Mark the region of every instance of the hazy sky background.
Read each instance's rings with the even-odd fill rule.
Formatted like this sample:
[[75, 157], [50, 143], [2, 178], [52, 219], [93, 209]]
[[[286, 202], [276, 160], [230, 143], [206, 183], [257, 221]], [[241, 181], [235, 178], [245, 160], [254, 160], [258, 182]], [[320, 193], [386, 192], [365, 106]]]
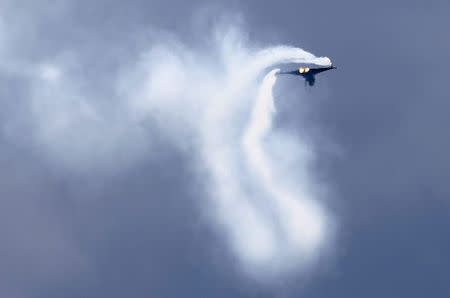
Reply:
[[[350, 297], [445, 297], [450, 291], [450, 134], [448, 71], [450, 66], [450, 41], [448, 37], [450, 2], [442, 0], [422, 1], [179, 1], [19, 1], [0, 0], [0, 265], [0, 297], [28, 297]], [[121, 114], [121, 103], [117, 95], [116, 75], [140, 55], [163, 30], [195, 49], [210, 35], [211, 26], [220, 22], [237, 24], [252, 43], [262, 46], [285, 44], [301, 47], [319, 56], [329, 56], [339, 70], [319, 76], [314, 88], [305, 91], [302, 83], [292, 79], [279, 83], [275, 93], [283, 95], [276, 124], [309, 136], [319, 154], [311, 172], [329, 186], [333, 193], [328, 204], [339, 224], [336, 240], [329, 257], [306, 276], [294, 276], [266, 285], [247, 278], [236, 269], [227, 249], [211, 225], [203, 220], [197, 198], [203, 192], [193, 185], [189, 156], [184, 148], [176, 147], [149, 122], [138, 127]], [[55, 125], [75, 122], [78, 129], [69, 133], [39, 126], [52, 102], [35, 104], [48, 91], [35, 77], [36, 73], [48, 81], [59, 75], [52, 63], [58, 63], [72, 80], [64, 81], [58, 94], [72, 90], [73, 106], [63, 106], [51, 119]], [[109, 121], [107, 125], [90, 117], [89, 105], [95, 105]], [[53, 134], [60, 136], [59, 144], [51, 144]], [[84, 97], [96, 100], [83, 106]]]

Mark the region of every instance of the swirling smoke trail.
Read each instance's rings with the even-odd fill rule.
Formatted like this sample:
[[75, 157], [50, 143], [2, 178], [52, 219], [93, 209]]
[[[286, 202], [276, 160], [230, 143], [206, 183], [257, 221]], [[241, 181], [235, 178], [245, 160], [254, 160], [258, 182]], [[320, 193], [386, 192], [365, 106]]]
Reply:
[[257, 51], [247, 48], [236, 32], [219, 35], [214, 48], [204, 52], [189, 49], [178, 42], [159, 44], [145, 54], [125, 83], [126, 98], [134, 99], [135, 114], [138, 118], [152, 116], [159, 124], [161, 128], [180, 148], [188, 148], [202, 183], [206, 188], [209, 200], [202, 203], [205, 215], [213, 221], [225, 237], [242, 270], [256, 279], [267, 280], [274, 276], [304, 269], [316, 260], [327, 239], [329, 223], [328, 216], [318, 201], [316, 192], [321, 186], [314, 183], [306, 168], [313, 155], [307, 144], [287, 133], [276, 133], [271, 130], [274, 107], [272, 89], [276, 81], [276, 70], [270, 71], [261, 84], [261, 74], [270, 67], [284, 63], [313, 63], [319, 65], [328, 65], [332, 62], [326, 57], [317, 57], [299, 48], [281, 46], [268, 48]]
[[[240, 67], [231, 71], [224, 82], [219, 95], [214, 97], [205, 112], [205, 121], [200, 130], [202, 142], [202, 154], [212, 178], [211, 196], [216, 204], [219, 221], [230, 243], [245, 271], [259, 278], [265, 279], [271, 275], [289, 272], [308, 265], [318, 256], [318, 252], [326, 239], [327, 218], [323, 210], [314, 199], [311, 182], [307, 180], [308, 172], [302, 176], [297, 174], [303, 172], [308, 159], [307, 153], [300, 156], [306, 145], [288, 136], [279, 136], [276, 140], [270, 138], [272, 119], [274, 112], [272, 89], [276, 81], [276, 70], [271, 71], [264, 79], [261, 85], [258, 81], [259, 73], [273, 65], [289, 62], [313, 63], [323, 65], [331, 64], [327, 57], [319, 58], [298, 48], [282, 47], [268, 48], [246, 58], [246, 61], [240, 61]], [[274, 142], [285, 144], [285, 148], [278, 147], [278, 155], [297, 156], [301, 168], [292, 173], [292, 167], [282, 160], [275, 164], [264, 146], [265, 141], [269, 147]], [[290, 172], [282, 169], [291, 167]], [[288, 185], [290, 180], [296, 186]]]
[[[205, 214], [215, 225], [235, 257], [240, 269], [256, 279], [266, 280], [272, 276], [305, 269], [316, 260], [328, 242], [331, 226], [329, 216], [320, 203], [318, 194], [323, 186], [314, 181], [306, 167], [315, 155], [307, 143], [288, 132], [272, 130], [274, 107], [272, 90], [276, 80], [276, 70], [270, 71], [261, 83], [262, 73], [282, 63], [313, 63], [319, 65], [330, 65], [330, 59], [317, 56], [298, 48], [280, 46], [257, 50], [248, 46], [238, 30], [219, 31], [213, 43], [203, 47], [191, 48], [176, 39], [158, 34], [150, 47], [130, 67], [129, 62], [120, 70], [112, 92], [117, 100], [109, 103], [108, 108], [89, 97], [96, 96], [78, 89], [84, 79], [70, 74], [70, 63], [56, 62], [23, 75], [31, 80], [31, 103], [33, 135], [41, 150], [58, 163], [87, 172], [104, 165], [117, 167], [118, 155], [122, 163], [139, 160], [139, 156], [148, 155], [146, 134], [141, 124], [150, 119], [153, 131], [162, 134], [176, 146], [186, 152], [198, 176], [192, 183], [200, 181], [208, 198], [199, 200]], [[82, 135], [84, 142], [73, 142]], [[120, 111], [119, 119], [114, 111]]]

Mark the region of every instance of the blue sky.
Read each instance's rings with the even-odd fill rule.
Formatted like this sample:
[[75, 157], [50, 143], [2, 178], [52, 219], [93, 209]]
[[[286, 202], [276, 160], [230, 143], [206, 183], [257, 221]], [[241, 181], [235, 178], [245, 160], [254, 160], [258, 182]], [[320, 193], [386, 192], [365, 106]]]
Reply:
[[[331, 1], [126, 1], [0, 1], [0, 211], [0, 295], [7, 297], [184, 297], [405, 297], [444, 296], [450, 292], [450, 239], [448, 229], [450, 222], [450, 140], [448, 69], [450, 65], [448, 30], [450, 4], [446, 1]], [[333, 236], [323, 256], [308, 269], [299, 268], [266, 281], [242, 269], [220, 230], [208, 217], [206, 182], [199, 181], [193, 144], [173, 140], [196, 138], [175, 124], [186, 113], [194, 113], [189, 101], [174, 114], [166, 114], [166, 108], [148, 118], [128, 106], [141, 94], [141, 74], [155, 66], [154, 62], [145, 63], [145, 53], [161, 44], [178, 49], [190, 49], [194, 62], [202, 53], [209, 57], [205, 68], [189, 64], [194, 75], [215, 62], [214, 55], [208, 56], [217, 25], [237, 28], [245, 46], [251, 49], [280, 45], [300, 47], [317, 55], [330, 57], [338, 68], [335, 72], [322, 74], [311, 90], [293, 78], [278, 82], [274, 90], [275, 100], [280, 99], [274, 125], [276, 130], [302, 136], [315, 153], [315, 159], [308, 167], [308, 174], [329, 192], [322, 203], [333, 217]], [[217, 72], [227, 68], [218, 58]], [[180, 94], [168, 92], [168, 96], [178, 98]], [[215, 38], [224, 39], [219, 30]], [[162, 92], [173, 91], [169, 85]]]

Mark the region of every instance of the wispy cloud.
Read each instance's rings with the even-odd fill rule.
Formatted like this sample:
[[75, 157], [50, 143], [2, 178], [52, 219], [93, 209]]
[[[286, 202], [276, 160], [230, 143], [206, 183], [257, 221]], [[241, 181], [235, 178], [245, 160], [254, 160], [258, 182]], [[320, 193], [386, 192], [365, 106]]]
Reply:
[[[65, 169], [86, 173], [100, 169], [115, 171], [152, 154], [153, 133], [167, 137], [173, 145], [184, 151], [197, 175], [191, 183], [204, 187], [205, 198], [200, 198], [203, 213], [216, 227], [235, 256], [242, 271], [261, 280], [307, 268], [317, 260], [329, 237], [331, 220], [320, 202], [317, 191], [320, 187], [305, 169], [315, 155], [306, 142], [287, 132], [281, 133], [271, 131], [275, 108], [272, 89], [276, 81], [275, 71], [269, 71], [280, 63], [312, 63], [326, 65], [331, 61], [325, 57], [317, 57], [299, 48], [280, 46], [258, 49], [243, 38], [239, 29], [231, 25], [213, 32], [215, 42], [189, 47], [175, 37], [161, 33], [155, 34], [151, 46], [135, 59], [125, 59], [134, 63], [122, 65], [108, 86], [110, 97], [105, 97], [102, 92], [86, 88], [86, 80], [79, 68], [84, 57], [62, 55], [53, 60], [28, 61], [8, 52], [11, 63], [2, 66], [2, 70], [27, 81], [29, 110], [28, 121], [33, 143], [49, 162]], [[152, 124], [151, 128], [142, 124], [148, 121]]]
[[[123, 83], [138, 117], [154, 117], [159, 124], [160, 129], [170, 136], [174, 144], [190, 150], [193, 166], [197, 168], [201, 179], [207, 188], [208, 198], [204, 203], [205, 213], [219, 228], [236, 257], [244, 272], [263, 280], [267, 277], [304, 269], [315, 261], [327, 239], [329, 219], [325, 211], [317, 200], [316, 185], [306, 171], [306, 167], [313, 155], [305, 143], [288, 134], [272, 134], [271, 126], [274, 109], [272, 89], [276, 81], [275, 71], [270, 72], [261, 82], [261, 75], [276, 64], [291, 62], [313, 63], [325, 65], [331, 63], [327, 57], [318, 58], [302, 49], [281, 46], [255, 50], [241, 39], [239, 30], [221, 31], [216, 42], [211, 48], [195, 50], [176, 42], [168, 43], [160, 42], [143, 55], [136, 68], [136, 73]], [[296, 167], [281, 159], [277, 161], [272, 153], [279, 156], [290, 156], [289, 161], [295, 160]], [[273, 146], [276, 142], [286, 144], [286, 146]]]

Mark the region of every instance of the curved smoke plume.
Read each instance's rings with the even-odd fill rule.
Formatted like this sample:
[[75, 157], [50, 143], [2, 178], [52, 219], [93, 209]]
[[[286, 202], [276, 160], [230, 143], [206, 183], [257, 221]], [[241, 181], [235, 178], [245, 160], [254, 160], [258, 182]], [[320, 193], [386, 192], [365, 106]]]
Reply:
[[[141, 157], [149, 154], [146, 128], [141, 125], [142, 121], [151, 118], [158, 131], [168, 137], [174, 145], [188, 152], [198, 175], [195, 181], [201, 180], [208, 198], [201, 201], [206, 215], [215, 223], [244, 271], [255, 277], [264, 279], [266, 275], [281, 274], [304, 268], [314, 262], [327, 240], [330, 226], [327, 214], [319, 203], [316, 192], [320, 186], [314, 182], [305, 168], [313, 156], [306, 143], [289, 134], [272, 131], [272, 123], [275, 110], [272, 89], [276, 81], [276, 70], [271, 71], [261, 82], [261, 75], [280, 63], [312, 63], [329, 66], [330, 60], [325, 57], [317, 57], [299, 48], [280, 46], [257, 50], [248, 46], [237, 31], [219, 32], [212, 46], [201, 49], [188, 47], [178, 41], [159, 34], [150, 49], [141, 55], [134, 65], [121, 68], [117, 80], [109, 92], [113, 100], [91, 100], [101, 92], [84, 90], [84, 74], [76, 72], [76, 58], [62, 58], [40, 63], [27, 63], [11, 58], [8, 65], [0, 64], [1, 69], [30, 81], [30, 124], [33, 139], [44, 154], [57, 164], [85, 172], [104, 167], [108, 170], [122, 167], [124, 163], [136, 162]], [[18, 125], [13, 121], [5, 124], [5, 131], [14, 131]], [[11, 51], [3, 51], [2, 55], [13, 55]]]
[[191, 50], [179, 44], [159, 45], [144, 56], [133, 79], [140, 77], [145, 79], [132, 87], [136, 110], [139, 118], [151, 115], [159, 120], [161, 126], [174, 142], [182, 147], [189, 146], [195, 153], [195, 161], [200, 177], [205, 183], [209, 197], [205, 213], [218, 224], [244, 271], [257, 278], [290, 272], [308, 266], [316, 259], [327, 238], [329, 224], [325, 212], [318, 202], [315, 192], [317, 187], [306, 171], [306, 165], [313, 156], [306, 144], [287, 134], [276, 134], [271, 131], [274, 112], [272, 89], [276, 81], [276, 70], [271, 70], [261, 83], [260, 76], [266, 69], [282, 63], [311, 63], [329, 66], [330, 60], [325, 57], [317, 57], [301, 49], [282, 46], [263, 49], [258, 51], [247, 49], [236, 35], [224, 35], [218, 41], [215, 48], [207, 53]]

